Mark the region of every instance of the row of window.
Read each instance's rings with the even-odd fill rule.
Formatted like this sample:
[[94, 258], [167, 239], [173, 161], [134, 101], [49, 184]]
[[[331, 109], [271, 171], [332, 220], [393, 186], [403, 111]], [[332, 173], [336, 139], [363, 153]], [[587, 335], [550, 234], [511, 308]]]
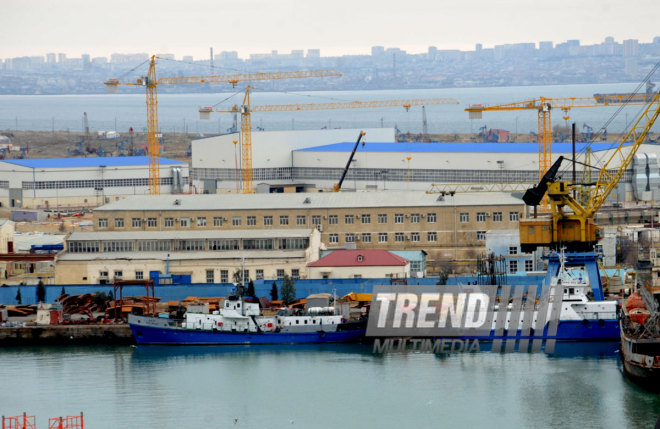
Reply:
[[[44, 181], [22, 181], [22, 189], [61, 189], [84, 188], [92, 188], [96, 190], [101, 190], [110, 187], [124, 187], [149, 186], [149, 178], [123, 178], [119, 179], [103, 179], [81, 180], [66, 180]], [[161, 185], [173, 185], [173, 177], [160, 177]], [[181, 178], [184, 182], [188, 182], [188, 178]]]
[[112, 240], [100, 242], [96, 241], [79, 241], [71, 240], [67, 242], [67, 250], [72, 253], [98, 253], [101, 248], [104, 253], [132, 252], [136, 250], [143, 252], [195, 251], [218, 250], [303, 250], [309, 248], [309, 238], [278, 238], [274, 239], [187, 239], [165, 240]]
[[[516, 260], [510, 260], [508, 264], [508, 270], [510, 274], [514, 274], [518, 272], [518, 261]], [[524, 271], [529, 272], [534, 270], [534, 266], [533, 261], [534, 260], [528, 259], [524, 261]]]
[[[476, 212], [476, 222], [486, 222], [487, 218], [492, 217], [492, 222], [501, 222], [503, 219], [503, 212]], [[461, 223], [466, 223], [470, 221], [470, 214], [465, 212], [459, 214], [459, 219]], [[509, 212], [509, 221], [519, 221], [519, 212]]]
[[[212, 269], [206, 269], [206, 283], [216, 283], [216, 275], [215, 277], [216, 270]], [[230, 280], [230, 274], [229, 270], [220, 270], [219, 283], [228, 283]], [[264, 269], [255, 269], [255, 280], [264, 280]], [[276, 269], [276, 276], [277, 280], [283, 280], [286, 274], [285, 269]], [[251, 278], [250, 269], [245, 269], [243, 272], [243, 282], [245, 283], [249, 282]], [[291, 277], [294, 279], [300, 279], [300, 269], [291, 269]], [[135, 280], [144, 280], [144, 271], [135, 271]], [[100, 271], [98, 276], [102, 279], [109, 280], [109, 271]], [[116, 270], [113, 272], [114, 278], [123, 278], [123, 270]]]
[[[212, 269], [206, 269], [206, 283], [216, 283], [216, 275], [215, 277], [216, 270]], [[229, 270], [220, 270], [220, 274], [219, 283], [225, 283], [229, 282]], [[242, 282], [245, 283], [249, 282], [252, 278], [249, 269], [243, 269], [243, 275]], [[264, 280], [264, 269], [255, 269], [255, 280]], [[286, 273], [284, 269], [276, 269], [276, 276], [277, 280], [284, 280]], [[300, 278], [300, 269], [291, 269], [291, 277], [295, 280]]]
[[[177, 223], [182, 227], [189, 227], [193, 225], [200, 227], [207, 227], [207, 217], [183, 217], [179, 218], [167, 217], [163, 219], [164, 227], [174, 227]], [[436, 213], [414, 213], [408, 214], [398, 213], [393, 215], [394, 224], [403, 224], [406, 219], [412, 224], [421, 222], [425, 217], [427, 223], [436, 223], [437, 219]], [[142, 218], [134, 217], [129, 220], [132, 228], [140, 228], [144, 226], [152, 228], [158, 227], [158, 218], [154, 217]], [[348, 214], [344, 216], [344, 224], [355, 224], [357, 219], [362, 224], [371, 224], [372, 220], [371, 214], [363, 214], [359, 215]], [[503, 212], [477, 212], [476, 217], [477, 222], [485, 222], [487, 218], [492, 216], [493, 222], [500, 222], [503, 218]], [[311, 215], [311, 225], [322, 225], [322, 219], [327, 218], [328, 224], [335, 225], [339, 223], [339, 215], [322, 216], [318, 215]], [[214, 227], [221, 227], [229, 219], [219, 216], [214, 216], [212, 222]], [[308, 217], [304, 215], [296, 215], [294, 225], [303, 226], [307, 225]], [[290, 226], [290, 215], [279, 215], [278, 221], [280, 226]], [[263, 220], [263, 226], [273, 226], [275, 220], [273, 215], [264, 215]], [[231, 226], [243, 226], [243, 216], [232, 216], [231, 221]], [[246, 226], [257, 226], [257, 216], [245, 216]], [[376, 220], [378, 224], [387, 224], [389, 217], [387, 213], [377, 215]], [[125, 218], [114, 218], [114, 228], [125, 228]], [[98, 218], [98, 229], [108, 228], [109, 222], [107, 218]], [[509, 221], [519, 221], [519, 212], [509, 212]], [[469, 222], [470, 213], [460, 213], [459, 218], [460, 222]]]
[[[403, 242], [408, 240], [414, 242], [421, 242], [422, 233], [418, 232], [412, 232], [408, 233], [400, 232], [391, 233], [383, 232], [373, 234], [376, 235], [379, 243], [387, 243], [393, 233], [395, 243], [396, 242]], [[346, 233], [344, 236], [344, 241], [348, 243], [359, 241], [366, 243], [371, 243], [372, 239], [372, 233], [363, 233], [359, 234], [353, 233]], [[437, 242], [437, 231], [430, 231], [425, 233], [427, 242]], [[340, 234], [334, 233], [330, 233], [328, 236], [329, 243], [334, 244], [339, 243], [339, 238]], [[476, 231], [476, 239], [482, 241], [486, 239], [486, 231]]]

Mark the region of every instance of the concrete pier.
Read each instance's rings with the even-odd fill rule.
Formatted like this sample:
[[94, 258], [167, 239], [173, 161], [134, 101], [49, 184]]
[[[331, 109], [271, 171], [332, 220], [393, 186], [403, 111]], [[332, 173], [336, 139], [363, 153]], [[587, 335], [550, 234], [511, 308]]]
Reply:
[[0, 346], [53, 346], [76, 345], [130, 345], [135, 344], [130, 327], [126, 324], [105, 324], [103, 325], [59, 325], [16, 327], [0, 327]]

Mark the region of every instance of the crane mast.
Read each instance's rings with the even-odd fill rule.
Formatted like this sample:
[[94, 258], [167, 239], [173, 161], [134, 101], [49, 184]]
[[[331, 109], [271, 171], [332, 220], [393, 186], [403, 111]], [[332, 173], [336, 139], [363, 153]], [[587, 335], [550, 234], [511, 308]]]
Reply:
[[[149, 160], [149, 190], [151, 195], [160, 195], [160, 166], [159, 162], [160, 144], [159, 140], [157, 86], [167, 84], [229, 83], [233, 86], [242, 81], [321, 77], [342, 76], [335, 70], [310, 70], [281, 72], [232, 74], [222, 75], [165, 77], [157, 78], [156, 71], [156, 60], [160, 58], [153, 55], [150, 60], [150, 64], [147, 76], [141, 77], [134, 83], [122, 83], [117, 78], [108, 79], [105, 83], [108, 92], [115, 93], [119, 85], [132, 85], [145, 86], [146, 90], [147, 122], [147, 149]], [[251, 165], [251, 147], [249, 159], [245, 158], [247, 149], [243, 149], [244, 161]], [[249, 107], [246, 113], [241, 112], [241, 118], [246, 116], [249, 123]], [[250, 147], [250, 137], [248, 136], [247, 146]], [[251, 178], [251, 168], [249, 174]]]

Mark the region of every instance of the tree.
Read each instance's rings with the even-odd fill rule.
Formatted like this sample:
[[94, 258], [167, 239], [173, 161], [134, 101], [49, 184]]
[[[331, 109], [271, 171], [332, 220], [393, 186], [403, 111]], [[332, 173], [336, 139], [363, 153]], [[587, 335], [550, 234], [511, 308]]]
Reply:
[[18, 305], [22, 304], [22, 298], [20, 288], [19, 289], [18, 287], [16, 296], [15, 298], [17, 302]]
[[233, 273], [233, 279], [234, 283], [238, 284], [242, 284], [242, 274], [240, 269], [236, 269]]
[[61, 294], [59, 295], [66, 295], [66, 292], [64, 286], [63, 286], [61, 290]]
[[278, 291], [277, 285], [276, 282], [273, 282], [272, 287], [270, 293], [271, 299], [272, 301], [276, 301], [279, 300]]
[[250, 280], [247, 287], [247, 295], [253, 297], [257, 296], [254, 288], [254, 284], [252, 280]]
[[284, 302], [284, 303], [288, 305], [296, 300], [296, 293], [294, 285], [294, 279], [285, 274], [280, 291], [281, 298]]
[[40, 278], [38, 285], [37, 286], [36, 293], [37, 301], [38, 303], [45, 302], [46, 290], [43, 282]]

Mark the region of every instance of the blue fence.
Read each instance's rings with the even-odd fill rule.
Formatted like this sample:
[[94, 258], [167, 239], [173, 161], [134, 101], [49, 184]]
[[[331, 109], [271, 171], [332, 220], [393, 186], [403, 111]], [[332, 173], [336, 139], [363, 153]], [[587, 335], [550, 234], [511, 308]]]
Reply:
[[[389, 278], [374, 278], [372, 279], [340, 279], [296, 280], [294, 285], [297, 297], [302, 298], [315, 293], [336, 293], [339, 297], [351, 292], [370, 293], [375, 285], [391, 283]], [[190, 284], [155, 285], [155, 295], [163, 301], [178, 301], [190, 296], [206, 297], [225, 296], [231, 292], [234, 287], [231, 283], [215, 284]], [[52, 304], [63, 291], [70, 295], [102, 292], [110, 295], [113, 291], [113, 285], [45, 285], [46, 294], [45, 301]], [[29, 286], [6, 286], [0, 287], [0, 304], [17, 304], [17, 294], [20, 289], [21, 304], [37, 304], [37, 286]], [[513, 286], [520, 285], [541, 284], [545, 276], [507, 276], [507, 283]], [[278, 293], [282, 285], [282, 281], [254, 280], [256, 295], [269, 297], [273, 283], [277, 285]], [[145, 287], [137, 284], [123, 287], [123, 297], [146, 295]], [[475, 276], [449, 277], [447, 284], [475, 284], [479, 279]], [[417, 279], [413, 278], [407, 280], [409, 284], [430, 285], [437, 284], [439, 278], [431, 277]]]

